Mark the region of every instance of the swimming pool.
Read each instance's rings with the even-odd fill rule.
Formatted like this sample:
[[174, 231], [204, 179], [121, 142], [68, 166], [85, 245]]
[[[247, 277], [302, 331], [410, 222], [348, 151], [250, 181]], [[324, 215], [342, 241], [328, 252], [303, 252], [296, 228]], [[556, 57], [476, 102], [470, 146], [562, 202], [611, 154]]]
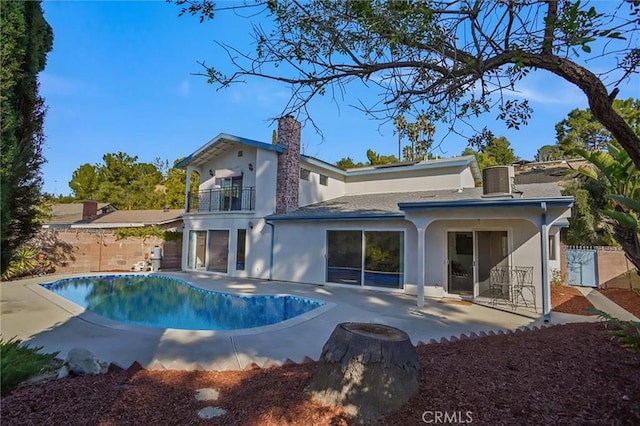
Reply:
[[238, 295], [204, 290], [193, 286], [182, 280], [167, 276], [110, 275], [106, 276], [82, 277], [63, 279], [41, 286], [81, 306], [94, 313], [113, 320], [130, 324], [154, 327], [196, 330], [231, 330], [258, 327], [278, 323], [298, 316], [322, 306], [323, 302], [287, 295]]

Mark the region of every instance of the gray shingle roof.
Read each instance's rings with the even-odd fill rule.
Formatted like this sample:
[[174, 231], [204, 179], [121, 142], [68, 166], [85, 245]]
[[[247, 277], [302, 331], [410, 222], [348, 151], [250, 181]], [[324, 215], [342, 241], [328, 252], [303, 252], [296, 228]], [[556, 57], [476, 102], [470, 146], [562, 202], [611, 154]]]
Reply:
[[180, 209], [172, 209], [165, 212], [163, 209], [158, 209], [154, 210], [121, 210], [115, 211], [94, 220], [92, 223], [120, 223], [124, 224], [133, 223], [140, 223], [150, 225], [164, 223], [177, 220], [184, 214], [184, 210]]
[[[478, 200], [483, 198], [483, 188], [464, 188], [461, 192], [452, 189], [395, 193], [387, 193], [356, 195], [349, 195], [302, 207], [295, 211], [285, 214], [271, 216], [280, 218], [289, 217], [293, 218], [305, 216], [343, 216], [391, 215], [395, 214], [402, 216], [403, 214], [398, 207], [398, 203], [411, 202], [445, 201], [468, 200]], [[522, 198], [541, 198], [562, 196], [555, 183], [542, 183], [540, 184], [532, 184], [518, 185], [513, 189], [522, 192]], [[513, 198], [520, 198], [520, 193], [514, 193]]]
[[[54, 204], [51, 208], [50, 217], [44, 219], [43, 224], [70, 224], [82, 222], [83, 216], [82, 217], [83, 209], [83, 203], [67, 203], [65, 204]], [[116, 210], [108, 203], [97, 203], [97, 209], [100, 214], [103, 208], [107, 208], [107, 210]]]

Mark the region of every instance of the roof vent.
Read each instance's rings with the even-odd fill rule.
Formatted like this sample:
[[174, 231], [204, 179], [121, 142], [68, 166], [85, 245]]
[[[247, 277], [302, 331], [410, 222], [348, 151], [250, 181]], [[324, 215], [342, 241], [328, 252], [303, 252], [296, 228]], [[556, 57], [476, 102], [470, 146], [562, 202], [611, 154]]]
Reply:
[[513, 166], [496, 166], [492, 167], [488, 167], [483, 170], [483, 196], [492, 196], [511, 195], [512, 181], [515, 175]]

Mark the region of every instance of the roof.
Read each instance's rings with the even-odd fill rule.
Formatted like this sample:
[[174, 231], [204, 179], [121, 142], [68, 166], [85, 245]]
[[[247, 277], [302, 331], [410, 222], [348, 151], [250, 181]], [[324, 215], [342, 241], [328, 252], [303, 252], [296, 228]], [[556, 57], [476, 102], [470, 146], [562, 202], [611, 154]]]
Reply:
[[223, 153], [233, 149], [236, 145], [245, 145], [277, 152], [284, 152], [286, 148], [280, 145], [271, 144], [223, 133], [221, 133], [199, 148], [176, 165], [176, 168], [183, 168], [189, 165], [198, 166], [208, 162], [213, 158]]
[[[343, 170], [332, 164], [308, 155], [301, 154], [300, 159], [302, 163], [308, 163], [344, 176], [352, 176], [399, 172], [435, 168], [470, 166], [473, 175], [476, 182], [482, 182], [482, 177], [475, 156], [466, 156], [438, 159], [431, 159], [418, 162], [403, 162]], [[210, 161], [216, 156], [236, 148], [239, 144], [281, 153], [285, 151], [286, 147], [258, 141], [224, 133], [220, 134], [195, 151], [177, 164], [176, 168], [184, 168], [189, 165], [200, 166]]]
[[[45, 224], [69, 224], [82, 222], [83, 216], [83, 203], [70, 203], [66, 204], [54, 204], [51, 208], [51, 216], [42, 221]], [[100, 211], [104, 209], [106, 214], [109, 211], [117, 210], [111, 203], [97, 203], [97, 210]]]
[[160, 209], [153, 210], [119, 210], [100, 217], [90, 223], [95, 224], [132, 224], [155, 225], [167, 223], [179, 220], [184, 213], [184, 209], [171, 209], [167, 211]]
[[410, 207], [413, 202], [417, 206], [431, 205], [435, 207], [444, 202], [450, 203], [446, 206], [451, 209], [456, 205], [462, 205], [471, 202], [476, 204], [483, 203], [489, 206], [490, 202], [500, 205], [523, 203], [514, 200], [526, 200], [530, 202], [537, 202], [560, 198], [567, 202], [572, 202], [572, 197], [562, 197], [556, 183], [518, 185], [517, 190], [522, 192], [522, 198], [519, 194], [514, 194], [514, 198], [510, 196], [506, 197], [483, 197], [483, 188], [465, 188], [461, 190], [441, 190], [355, 195], [349, 195], [303, 207], [293, 212], [268, 216], [267, 220], [341, 219], [350, 218], [371, 219], [389, 217], [405, 217], [401, 207]]
[[162, 209], [146, 210], [117, 210], [112, 204], [104, 203], [98, 203], [98, 211], [103, 210], [97, 217], [92, 220], [82, 220], [83, 207], [83, 203], [71, 203], [69, 204], [59, 204], [52, 206], [52, 217], [42, 222], [45, 227], [73, 227], [108, 228], [132, 226], [159, 225], [169, 223], [180, 220], [184, 210], [182, 209], [174, 209], [166, 211]]

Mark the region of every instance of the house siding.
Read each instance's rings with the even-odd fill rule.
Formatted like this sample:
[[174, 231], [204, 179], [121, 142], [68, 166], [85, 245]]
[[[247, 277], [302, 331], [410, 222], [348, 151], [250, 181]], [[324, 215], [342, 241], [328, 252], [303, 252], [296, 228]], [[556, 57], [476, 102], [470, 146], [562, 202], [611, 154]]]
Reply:
[[[464, 168], [460, 167], [444, 167], [417, 171], [406, 171], [391, 173], [387, 173], [376, 175], [355, 175], [347, 176], [346, 185], [346, 195], [415, 191], [437, 189], [456, 189], [462, 187], [465, 180], [462, 176]], [[463, 187], [474, 187], [473, 182]]]
[[[353, 220], [355, 221], [280, 222], [276, 224], [274, 251], [273, 280], [293, 281], [316, 284], [326, 284], [327, 247], [326, 240], [326, 234], [328, 230], [391, 230], [404, 232], [404, 268], [405, 274], [416, 269], [415, 256], [406, 254], [413, 251], [407, 242], [415, 241], [415, 226], [403, 220]], [[304, 244], [299, 240], [304, 235]]]

